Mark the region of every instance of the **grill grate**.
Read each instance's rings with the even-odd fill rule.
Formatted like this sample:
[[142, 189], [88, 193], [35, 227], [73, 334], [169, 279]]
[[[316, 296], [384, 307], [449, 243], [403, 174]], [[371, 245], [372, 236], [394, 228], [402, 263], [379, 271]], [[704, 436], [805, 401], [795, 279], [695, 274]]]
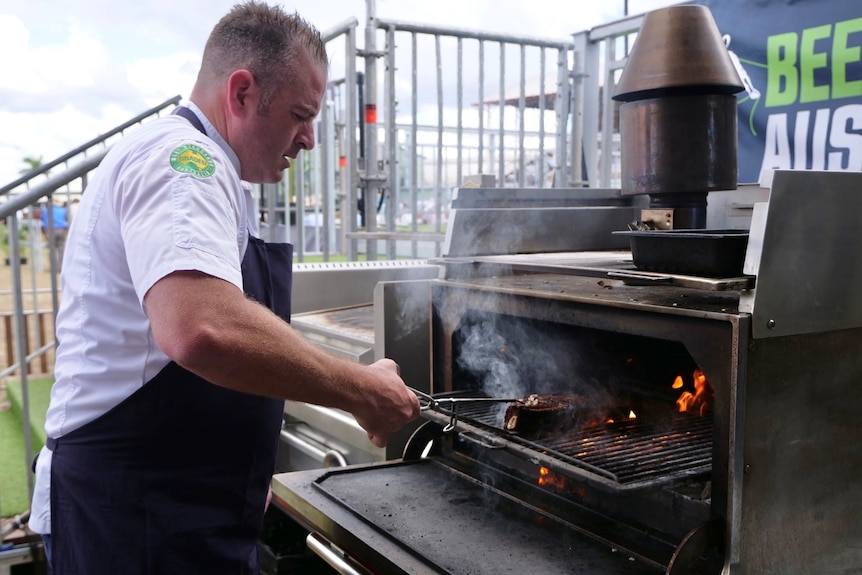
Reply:
[[599, 470], [619, 484], [625, 485], [674, 477], [695, 475], [711, 470], [712, 448], [712, 417], [670, 412], [655, 418], [645, 417], [591, 426], [583, 429], [549, 434], [537, 440], [512, 435], [501, 428], [500, 407], [485, 403], [462, 403], [457, 406], [458, 420], [479, 425], [504, 438], [510, 438], [544, 453], [552, 453], [564, 461], [579, 467]]

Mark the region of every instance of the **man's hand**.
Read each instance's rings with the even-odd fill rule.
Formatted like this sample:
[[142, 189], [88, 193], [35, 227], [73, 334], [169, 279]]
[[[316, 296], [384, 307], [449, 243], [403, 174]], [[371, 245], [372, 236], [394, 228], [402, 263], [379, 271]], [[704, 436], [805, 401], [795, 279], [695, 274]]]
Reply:
[[385, 447], [389, 434], [399, 429], [419, 416], [420, 408], [418, 399], [401, 378], [397, 364], [390, 359], [382, 359], [364, 368], [375, 377], [376, 383], [362, 404], [357, 405], [352, 412], [360, 426], [366, 430], [369, 439], [376, 447]]

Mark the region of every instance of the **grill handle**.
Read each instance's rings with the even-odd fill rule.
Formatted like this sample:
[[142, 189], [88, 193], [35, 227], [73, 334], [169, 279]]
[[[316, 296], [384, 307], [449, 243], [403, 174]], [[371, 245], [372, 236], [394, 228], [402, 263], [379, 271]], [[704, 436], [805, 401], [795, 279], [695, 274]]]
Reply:
[[318, 535], [314, 533], [309, 533], [306, 539], [306, 543], [309, 549], [317, 555], [337, 572], [341, 575], [370, 575], [367, 571], [358, 569], [358, 568], [348, 563], [344, 556], [334, 550], [329, 542], [323, 539]]
[[280, 434], [282, 441], [322, 464], [324, 468], [335, 467], [342, 467], [347, 465], [347, 460], [340, 452], [334, 449], [325, 450], [317, 447], [296, 434], [282, 428]]

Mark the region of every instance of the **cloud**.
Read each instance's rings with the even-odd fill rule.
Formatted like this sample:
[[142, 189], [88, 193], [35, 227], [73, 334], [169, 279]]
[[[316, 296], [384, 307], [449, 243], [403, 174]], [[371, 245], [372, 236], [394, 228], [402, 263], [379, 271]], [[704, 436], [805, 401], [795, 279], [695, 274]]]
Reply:
[[17, 54], [14, 58], [0, 58], [0, 110], [18, 113], [52, 113], [69, 106], [91, 113], [97, 112], [103, 99], [130, 99], [130, 106], [137, 106], [141, 101], [136, 88], [130, 85], [126, 77], [126, 71], [113, 60], [107, 47], [97, 39], [75, 30], [69, 30], [68, 35], [56, 37], [50, 42], [36, 46], [32, 44], [29, 31], [17, 17], [5, 15], [0, 17], [0, 47], [6, 54]]
[[[165, 49], [166, 56], [141, 58], [125, 44], [119, 50], [104, 44], [105, 35], [92, 31], [92, 23], [82, 26], [73, 18], [62, 19], [51, 26], [52, 34], [42, 32], [41, 41], [36, 42], [36, 24], [29, 27], [17, 16], [2, 13], [0, 17], [0, 50], [15, 57], [0, 58], [0, 185], [16, 179], [26, 156], [41, 157], [48, 162], [177, 94], [188, 96], [200, 58], [198, 53]], [[137, 47], [144, 54], [146, 48]]]
[[56, 44], [34, 49], [31, 54], [32, 61], [39, 65], [40, 71], [48, 77], [52, 83], [74, 87], [84, 87], [94, 85], [104, 70], [110, 66], [111, 62], [107, 49], [98, 39], [88, 36], [79, 31], [72, 31], [65, 44]]
[[160, 58], [147, 58], [138, 60], [129, 66], [127, 72], [127, 78], [129, 85], [137, 90], [150, 107], [177, 95], [188, 97], [195, 80], [201, 57], [201, 53], [191, 52], [184, 52]]
[[[29, 44], [29, 31], [22, 21], [16, 17], [11, 15], [0, 14], [0, 50], [5, 56], [0, 59], [0, 90], [9, 91], [15, 90], [25, 93], [36, 93], [46, 91], [50, 85], [44, 75], [31, 59], [32, 54]], [[0, 106], [5, 105], [5, 98], [0, 98]]]

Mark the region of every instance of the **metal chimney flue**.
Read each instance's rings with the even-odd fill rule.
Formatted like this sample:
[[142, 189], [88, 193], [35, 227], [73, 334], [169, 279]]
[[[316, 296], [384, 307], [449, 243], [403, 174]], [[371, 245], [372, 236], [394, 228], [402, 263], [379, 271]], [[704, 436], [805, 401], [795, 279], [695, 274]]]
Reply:
[[650, 216], [641, 218], [657, 229], [697, 229], [706, 227], [706, 196], [709, 191], [735, 189], [737, 185], [737, 104], [735, 93], [742, 90], [743, 86], [710, 11], [706, 6], [672, 6], [647, 13], [612, 99], [620, 101], [621, 187], [624, 195], [650, 195]]

